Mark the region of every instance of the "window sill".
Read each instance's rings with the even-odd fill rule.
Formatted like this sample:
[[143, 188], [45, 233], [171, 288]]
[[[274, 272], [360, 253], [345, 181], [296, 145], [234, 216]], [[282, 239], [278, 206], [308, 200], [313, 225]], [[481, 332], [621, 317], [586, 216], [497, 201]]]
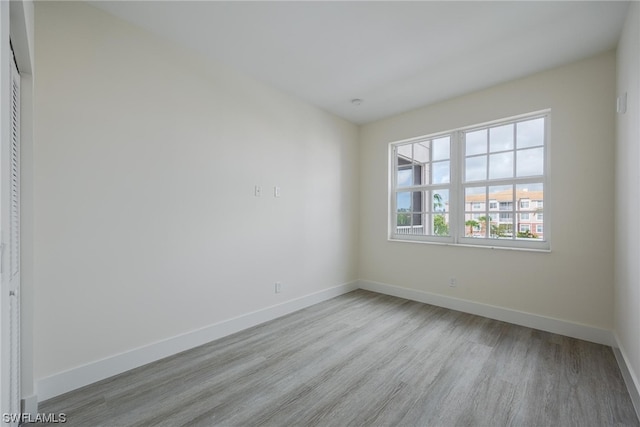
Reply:
[[389, 237], [387, 241], [402, 243], [412, 243], [442, 246], [463, 247], [468, 248], [491, 249], [495, 250], [512, 251], [534, 252], [541, 253], [551, 253], [551, 249], [522, 247], [504, 246], [481, 245], [477, 245], [462, 243], [441, 242], [420, 240], [416, 240], [404, 239]]

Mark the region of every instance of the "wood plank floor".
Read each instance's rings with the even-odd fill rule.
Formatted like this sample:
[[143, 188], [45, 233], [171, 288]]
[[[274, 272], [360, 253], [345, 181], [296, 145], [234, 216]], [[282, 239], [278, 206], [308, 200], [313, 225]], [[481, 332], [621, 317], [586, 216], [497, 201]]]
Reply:
[[449, 426], [640, 426], [611, 349], [608, 347], [389, 296], [358, 290], [272, 321], [41, 403], [40, 413], [66, 413], [69, 426]]

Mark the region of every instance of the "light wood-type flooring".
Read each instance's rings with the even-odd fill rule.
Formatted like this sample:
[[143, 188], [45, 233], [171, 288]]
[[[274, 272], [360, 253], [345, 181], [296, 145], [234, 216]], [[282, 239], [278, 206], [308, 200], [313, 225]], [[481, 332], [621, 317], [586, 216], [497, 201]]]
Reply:
[[611, 348], [600, 345], [394, 297], [358, 290], [188, 351], [133, 370], [42, 403], [39, 413], [66, 413], [67, 426], [480, 426], [640, 426]]

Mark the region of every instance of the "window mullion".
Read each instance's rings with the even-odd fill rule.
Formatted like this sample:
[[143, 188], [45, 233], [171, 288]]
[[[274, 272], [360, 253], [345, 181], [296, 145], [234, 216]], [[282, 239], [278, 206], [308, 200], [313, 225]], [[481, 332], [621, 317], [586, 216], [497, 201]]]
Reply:
[[461, 230], [464, 230], [464, 192], [462, 187], [462, 183], [464, 159], [464, 151], [461, 131], [452, 132], [450, 151], [451, 171], [450, 217], [450, 233], [454, 243], [459, 243]]

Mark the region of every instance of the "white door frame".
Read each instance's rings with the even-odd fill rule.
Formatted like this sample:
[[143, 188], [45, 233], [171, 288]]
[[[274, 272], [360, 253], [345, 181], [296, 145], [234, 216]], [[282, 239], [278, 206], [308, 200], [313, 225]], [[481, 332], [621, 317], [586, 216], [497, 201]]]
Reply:
[[[20, 419], [15, 417], [20, 414], [20, 384], [21, 380], [20, 361], [19, 313], [20, 303], [19, 245], [20, 241], [19, 230], [19, 198], [12, 201], [12, 192], [19, 197], [19, 156], [12, 167], [12, 150], [19, 149], [18, 145], [12, 149], [12, 122], [20, 117], [12, 117], [12, 75], [17, 72], [14, 62], [13, 54], [10, 48], [10, 15], [9, 2], [0, 1], [0, 91], [1, 95], [0, 110], [0, 175], [1, 179], [0, 196], [0, 357], [0, 413], [2, 414], [1, 425], [18, 426]], [[6, 418], [4, 414], [13, 414], [13, 417]], [[14, 181], [17, 186], [12, 189]], [[14, 206], [12, 215], [12, 202]], [[14, 140], [19, 145], [19, 140]]]

